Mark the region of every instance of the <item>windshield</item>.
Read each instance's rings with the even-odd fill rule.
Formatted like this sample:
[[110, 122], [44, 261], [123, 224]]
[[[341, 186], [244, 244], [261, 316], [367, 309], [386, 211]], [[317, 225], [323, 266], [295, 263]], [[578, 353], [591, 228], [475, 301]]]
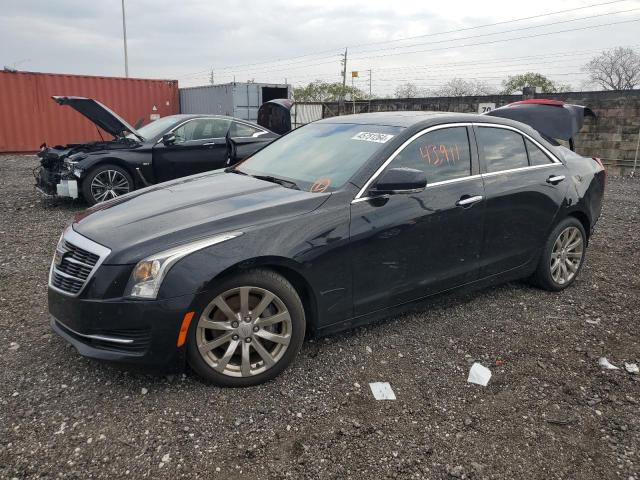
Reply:
[[301, 189], [316, 192], [321, 192], [334, 190], [343, 186], [369, 158], [403, 129], [399, 127], [373, 125], [313, 123], [293, 131], [255, 154], [237, 167], [239, 171], [250, 175], [275, 177], [293, 182]]
[[[138, 129], [137, 132], [145, 139], [151, 139], [156, 137], [161, 134], [179, 121], [181, 120], [172, 115], [167, 117], [163, 117], [151, 122], [148, 124]], [[135, 136], [131, 134], [126, 136], [135, 139]]]

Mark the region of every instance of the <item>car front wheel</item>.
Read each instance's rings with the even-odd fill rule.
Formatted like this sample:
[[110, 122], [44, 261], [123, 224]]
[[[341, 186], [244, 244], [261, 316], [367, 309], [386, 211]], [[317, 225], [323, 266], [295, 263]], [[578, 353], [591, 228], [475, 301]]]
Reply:
[[116, 165], [101, 165], [91, 171], [83, 181], [82, 186], [83, 195], [86, 201], [91, 205], [106, 201], [128, 193], [134, 189], [134, 184], [131, 175], [124, 169]]
[[533, 278], [535, 284], [547, 290], [558, 291], [567, 287], [574, 282], [583, 265], [586, 251], [586, 234], [583, 226], [576, 218], [570, 217], [560, 222], [552, 231], [546, 243], [538, 266]]
[[274, 378], [292, 363], [302, 345], [305, 333], [305, 317], [303, 305], [294, 287], [283, 276], [268, 270], [255, 270], [239, 274], [222, 281], [213, 294], [209, 295], [197, 321], [192, 324], [187, 341], [187, 354], [189, 363], [193, 370], [205, 379], [217, 385], [229, 387], [240, 387], [256, 385]]

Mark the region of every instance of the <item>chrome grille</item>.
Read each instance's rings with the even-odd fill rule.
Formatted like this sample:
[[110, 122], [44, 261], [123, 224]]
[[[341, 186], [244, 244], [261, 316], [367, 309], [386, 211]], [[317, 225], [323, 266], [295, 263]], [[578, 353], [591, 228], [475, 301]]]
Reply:
[[50, 272], [50, 286], [60, 292], [76, 296], [80, 293], [102, 261], [109, 254], [110, 250], [80, 235], [70, 227], [64, 233], [58, 244]]

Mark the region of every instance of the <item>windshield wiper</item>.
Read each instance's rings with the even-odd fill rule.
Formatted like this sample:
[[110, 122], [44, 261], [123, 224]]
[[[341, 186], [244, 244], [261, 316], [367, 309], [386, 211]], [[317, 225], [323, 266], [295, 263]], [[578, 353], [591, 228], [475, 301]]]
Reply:
[[248, 175], [247, 173], [237, 169], [234, 167], [228, 167], [225, 169], [225, 173], [233, 173], [243, 175]]
[[279, 184], [287, 188], [295, 189], [300, 190], [296, 183], [291, 181], [279, 178], [273, 176], [263, 175], [250, 175], [254, 178], [271, 182]]

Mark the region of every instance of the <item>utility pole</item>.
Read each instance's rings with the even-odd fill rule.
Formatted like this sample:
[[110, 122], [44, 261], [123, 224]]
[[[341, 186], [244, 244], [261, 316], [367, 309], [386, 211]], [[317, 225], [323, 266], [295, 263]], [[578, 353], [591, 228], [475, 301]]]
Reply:
[[371, 106], [372, 88], [372, 71], [373, 70], [369, 69], [369, 93], [368, 112], [372, 111], [371, 110]]
[[122, 0], [122, 15], [123, 31], [124, 49], [125, 71], [125, 77], [129, 78], [128, 63], [127, 40], [126, 28], [125, 11], [125, 0]]
[[355, 93], [354, 84], [354, 79], [356, 74], [357, 76], [357, 72], [352, 72], [352, 89], [351, 94], [352, 98], [353, 114], [357, 113], [356, 112], [355, 99], [354, 91]]
[[214, 85], [215, 84], [214, 77], [214, 70], [215, 69], [211, 68], [209, 77], [209, 81], [210, 85]]
[[342, 66], [342, 74], [343, 78], [342, 87], [342, 91], [339, 100], [339, 114], [344, 112], [345, 95], [346, 83], [347, 59], [348, 50], [349, 49], [345, 48], [345, 52], [342, 61], [341, 60]]

